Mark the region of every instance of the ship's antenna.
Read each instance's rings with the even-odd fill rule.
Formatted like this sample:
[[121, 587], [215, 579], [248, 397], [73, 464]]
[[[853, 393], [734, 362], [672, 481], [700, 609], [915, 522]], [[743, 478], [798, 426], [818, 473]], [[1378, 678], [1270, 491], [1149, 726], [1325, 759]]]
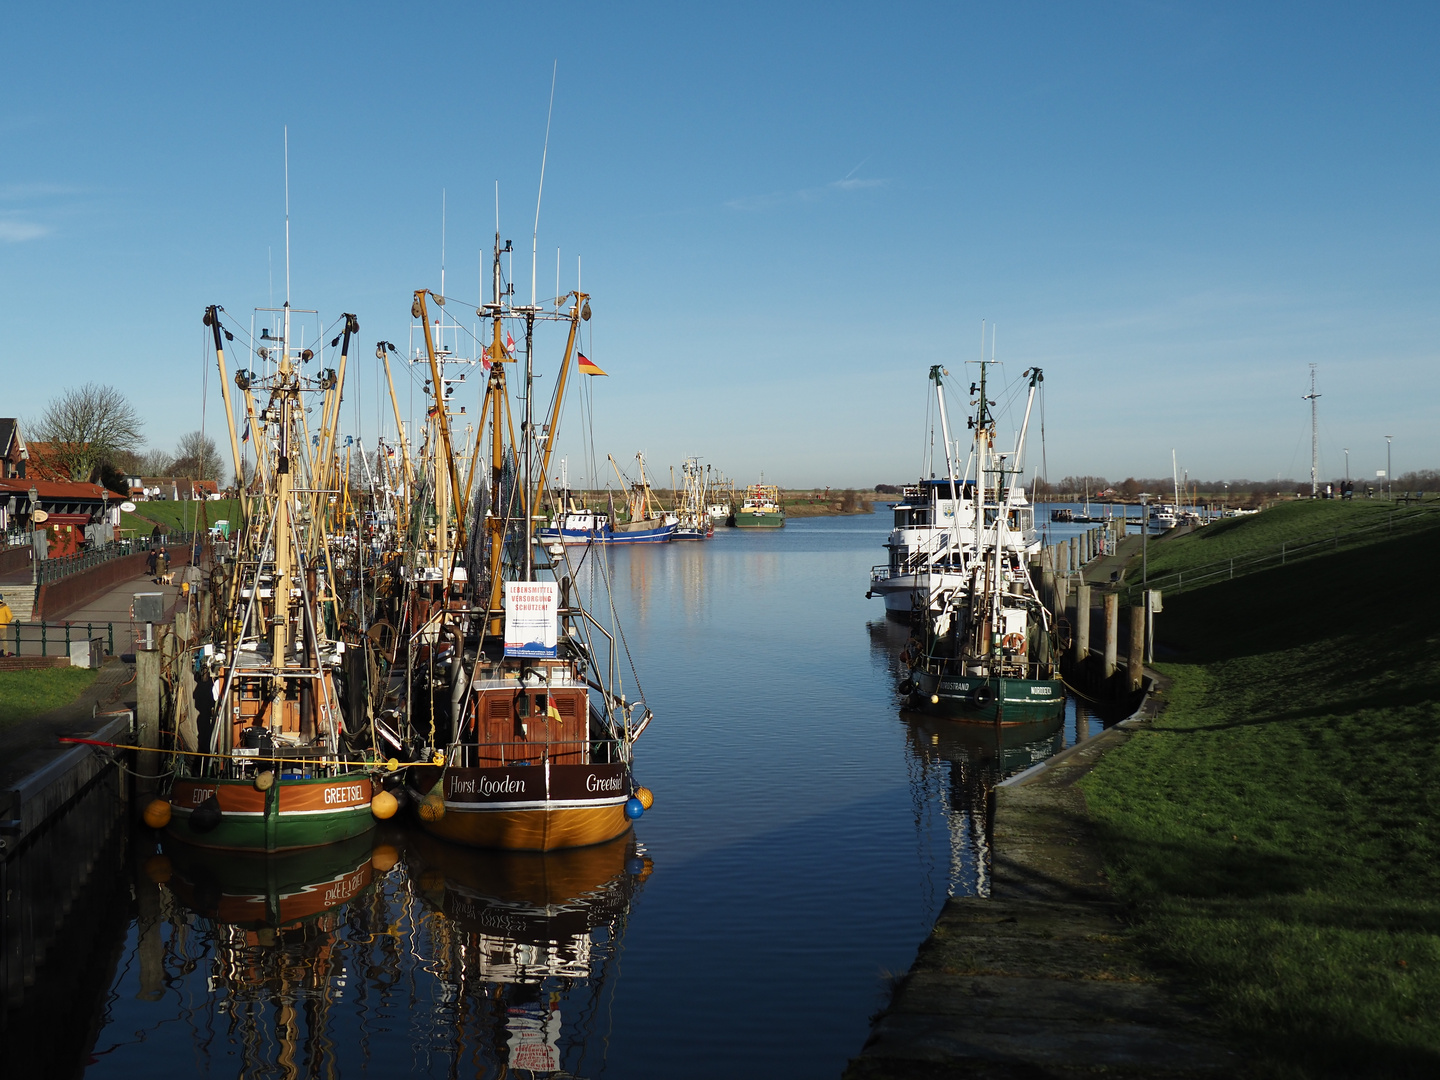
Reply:
[[285, 197], [285, 233], [286, 255], [286, 297], [285, 301], [287, 308], [290, 300], [290, 218], [288, 188], [288, 124], [284, 128], [284, 175]]
[[546, 161], [548, 154], [548, 138], [553, 110], [553, 105], [555, 82], [558, 71], [558, 58], [552, 70], [552, 83], [544, 144], [542, 151], [542, 165], [539, 187], [537, 191], [537, 204], [534, 228], [532, 235], [532, 284], [531, 307], [535, 307], [536, 297], [536, 273], [538, 250], [538, 220], [542, 195]]
[[561, 295], [560, 290], [560, 271], [561, 249], [557, 245], [557, 261], [556, 284], [556, 290], [555, 294], [557, 306]]
[[442, 187], [442, 251], [440, 285], [441, 283], [441, 297], [445, 296], [445, 285], [446, 251], [445, 241], [446, 231], [446, 189]]

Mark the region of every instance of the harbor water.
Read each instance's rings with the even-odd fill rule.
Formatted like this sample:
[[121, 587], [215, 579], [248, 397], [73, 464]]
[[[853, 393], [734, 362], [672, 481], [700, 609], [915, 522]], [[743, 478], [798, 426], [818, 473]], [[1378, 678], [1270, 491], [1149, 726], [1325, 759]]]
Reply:
[[[7, 983], [3, 1040], [16, 1075], [140, 1078], [199, 1075], [705, 1077], [835, 1077], [866, 1040], [870, 1016], [888, 1000], [890, 979], [906, 971], [946, 897], [986, 891], [986, 812], [993, 783], [1074, 742], [1077, 721], [1093, 734], [1101, 723], [1071, 705], [1062, 724], [997, 730], [901, 713], [898, 656], [908, 634], [865, 595], [870, 567], [883, 561], [888, 509], [869, 515], [791, 520], [782, 531], [719, 530], [711, 541], [591, 551], [574, 579], [603, 623], [607, 576], [625, 635], [616, 647], [626, 695], [646, 701], [657, 717], [637, 746], [636, 776], [656, 797], [630, 837], [596, 848], [552, 855], [497, 855], [455, 848], [394, 826], [346, 845], [269, 860], [206, 856], [142, 829], [91, 829], [103, 851], [71, 850], [89, 869], [70, 875], [103, 904], [67, 897], [87, 925], [57, 931], [85, 938], [84, 951], [56, 946]], [[6, 866], [7, 882], [66, 876], [24, 865], [25, 852]], [[25, 917], [11, 888], [4, 917], [7, 951]], [[63, 1029], [39, 1019], [64, 1009]], [[48, 848], [32, 857], [58, 861], [67, 855]]]

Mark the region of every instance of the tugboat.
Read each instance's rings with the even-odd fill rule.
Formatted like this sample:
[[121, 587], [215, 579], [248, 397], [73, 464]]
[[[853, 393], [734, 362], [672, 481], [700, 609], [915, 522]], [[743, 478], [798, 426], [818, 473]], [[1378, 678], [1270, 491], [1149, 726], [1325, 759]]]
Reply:
[[[168, 808], [147, 808], [147, 821], [162, 821], [173, 836], [190, 844], [236, 852], [281, 852], [346, 841], [374, 828], [371, 803], [379, 767], [357, 722], [347, 717], [341, 689], [346, 646], [326, 629], [338, 606], [329, 581], [325, 463], [333, 449], [334, 427], [350, 342], [359, 322], [347, 314], [338, 368], [307, 377], [300, 370], [314, 355], [291, 348], [291, 308], [286, 301], [278, 341], [266, 331], [258, 355], [275, 366], [267, 376], [236, 372], [257, 450], [254, 503], [246, 505], [235, 560], [221, 571], [223, 610], [210, 639], [187, 656], [198, 676], [201, 713], [192, 730], [182, 724]], [[237, 477], [247, 476], [236, 435], [222, 340], [221, 308], [210, 306], [202, 320], [213, 334]], [[319, 395], [323, 421], [314, 458], [305, 431], [305, 394]]]
[[[653, 717], [643, 700], [632, 702], [622, 693], [614, 636], [582, 607], [566, 547], [542, 548], [531, 529], [557, 433], [579, 323], [590, 317], [589, 295], [576, 291], [561, 299], [567, 310], [548, 316], [540, 306], [510, 307], [501, 280], [501, 247], [497, 234], [493, 266], [493, 302], [483, 309], [493, 324], [492, 363], [475, 453], [488, 441], [488, 474], [467, 514], [473, 543], [459, 525], [433, 542], [443, 553], [440, 582], [413, 593], [401, 611], [396, 662], [404, 704], [381, 717], [384, 725], [404, 726], [409, 759], [406, 782], [423, 829], [441, 839], [487, 849], [546, 851], [602, 843], [624, 834], [651, 803], [650, 791], [637, 786], [631, 772], [634, 745]], [[569, 322], [569, 334], [547, 425], [531, 413], [535, 321], [546, 317]], [[506, 365], [518, 360], [503, 347], [503, 320], [524, 320], [524, 431], [545, 433], [519, 447], [508, 446]], [[467, 494], [456, 475], [440, 472], [439, 482], [453, 485], [451, 504], [464, 508]], [[418, 319], [425, 321], [428, 290], [419, 290], [412, 305]], [[448, 425], [442, 424], [441, 460], [455, 460], [449, 449]]]
[[996, 453], [996, 424], [987, 395], [987, 362], [982, 359], [973, 427], [976, 482], [974, 505], [982, 511], [972, 515], [960, 581], [950, 566], [933, 572], [942, 578], [938, 587], [927, 580], [932, 571], [920, 574], [919, 594], [931, 598], [931, 608], [916, 614], [917, 632], [901, 657], [911, 669], [905, 686], [911, 707], [920, 711], [963, 719], [1005, 724], [1044, 722], [1063, 714], [1065, 699], [1058, 668], [1060, 650], [1051, 616], [1041, 601], [1028, 568], [1027, 507], [1016, 480], [1037, 388], [1044, 378], [1039, 367], [1025, 371], [1029, 386], [1024, 420], [1013, 454]]

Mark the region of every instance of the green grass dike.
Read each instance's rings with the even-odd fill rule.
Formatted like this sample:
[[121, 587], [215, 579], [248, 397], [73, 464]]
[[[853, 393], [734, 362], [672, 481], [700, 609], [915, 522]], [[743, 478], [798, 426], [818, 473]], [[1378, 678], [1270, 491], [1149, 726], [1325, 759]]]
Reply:
[[[1249, 1047], [1261, 1076], [1440, 1076], [1440, 633], [1436, 620], [1440, 605], [1440, 510], [1379, 503], [1303, 502], [1206, 527], [1189, 536], [1150, 545], [1150, 575], [1245, 561], [1287, 545], [1288, 562], [1166, 596], [1156, 626], [1158, 670], [1174, 681], [1159, 719], [1105, 757], [1082, 784], [1117, 897], [1128, 905], [1136, 940], [1156, 960], [1206, 995], [1239, 1047]], [[1324, 537], [1331, 548], [1295, 561], [1295, 546]]]
[[[173, 501], [149, 501], [137, 503], [135, 513], [121, 512], [121, 534], [133, 533], [142, 538], [148, 538], [156, 524], [164, 531], [194, 531], [202, 503], [185, 500]], [[223, 499], [203, 503], [206, 524], [212, 528], [218, 520], [228, 519], [233, 530], [239, 526], [239, 499]]]
[[71, 702], [84, 692], [97, 675], [97, 671], [83, 668], [64, 667], [58, 668], [0, 672], [0, 730]]

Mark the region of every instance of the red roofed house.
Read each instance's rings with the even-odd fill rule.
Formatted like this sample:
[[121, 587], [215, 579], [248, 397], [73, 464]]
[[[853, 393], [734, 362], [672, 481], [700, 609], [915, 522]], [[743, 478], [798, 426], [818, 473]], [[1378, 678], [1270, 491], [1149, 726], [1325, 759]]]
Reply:
[[[27, 531], [38, 529], [45, 532], [48, 549], [42, 557], [56, 557], [77, 552], [88, 543], [102, 543], [112, 535], [110, 517], [111, 506], [118, 508], [119, 497], [98, 484], [19, 477], [0, 478], [0, 504], [4, 505], [9, 528]], [[48, 515], [41, 525], [34, 522], [34, 512], [41, 509]]]

